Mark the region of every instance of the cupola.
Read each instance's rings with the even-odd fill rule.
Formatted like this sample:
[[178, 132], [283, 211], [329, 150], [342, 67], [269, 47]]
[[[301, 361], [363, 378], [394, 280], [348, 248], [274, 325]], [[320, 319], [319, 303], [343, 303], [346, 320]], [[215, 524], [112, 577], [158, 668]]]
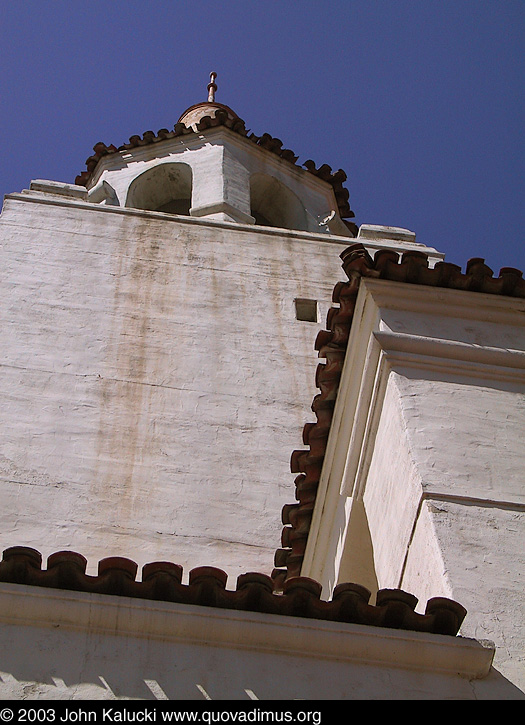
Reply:
[[210, 75], [210, 82], [208, 85], [208, 100], [194, 105], [187, 109], [180, 117], [178, 123], [181, 123], [199, 133], [199, 125], [204, 118], [216, 119], [218, 113], [220, 117], [226, 118], [232, 124], [237, 121], [240, 121], [244, 127], [244, 123], [231, 108], [223, 104], [217, 103], [215, 99], [215, 93], [217, 89], [217, 85], [215, 82], [217, 74], [213, 71]]
[[100, 142], [94, 146], [94, 154], [87, 159], [85, 171], [77, 177], [76, 183], [87, 187], [90, 202], [230, 222], [355, 237], [358, 228], [349, 220], [354, 216], [348, 202], [348, 192], [343, 186], [347, 175], [341, 170], [334, 173], [328, 165], [317, 166], [311, 159], [298, 166], [298, 157], [290, 150], [283, 147], [282, 141], [267, 134], [257, 136], [246, 130], [245, 122], [229, 106], [216, 102], [216, 73], [211, 73], [207, 100], [189, 107], [181, 116], [173, 128], [132, 136], [127, 143], [117, 147]]

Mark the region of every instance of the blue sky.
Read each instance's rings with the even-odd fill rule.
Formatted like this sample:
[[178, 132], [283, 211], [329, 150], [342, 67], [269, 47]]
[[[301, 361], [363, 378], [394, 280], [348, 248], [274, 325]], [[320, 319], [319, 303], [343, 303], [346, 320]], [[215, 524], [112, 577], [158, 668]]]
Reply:
[[119, 146], [132, 135], [173, 126], [186, 108], [205, 99], [210, 70], [218, 72], [217, 100], [231, 106], [255, 134], [270, 133], [299, 155], [299, 164], [309, 159], [345, 170], [356, 222], [402, 226], [417, 232], [417, 240], [445, 252], [447, 260], [464, 267], [470, 257], [483, 257], [496, 274], [503, 265], [525, 269], [525, 235], [522, 230], [525, 0], [340, 0], [189, 2], [185, 0], [16, 0], [0, 0], [1, 120], [0, 194], [22, 190], [35, 178], [73, 182], [98, 140]]

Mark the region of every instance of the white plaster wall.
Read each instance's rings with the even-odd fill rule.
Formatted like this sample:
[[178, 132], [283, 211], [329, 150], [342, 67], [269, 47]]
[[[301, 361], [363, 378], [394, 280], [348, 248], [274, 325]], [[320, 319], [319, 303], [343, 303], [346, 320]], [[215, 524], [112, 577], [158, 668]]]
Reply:
[[[224, 195], [224, 177], [223, 173], [224, 153], [224, 146], [207, 142], [201, 140], [201, 148], [196, 148], [189, 153], [183, 151], [182, 156], [187, 157], [193, 172], [193, 183], [192, 206], [194, 208], [222, 202]], [[159, 163], [156, 158], [151, 163]]]
[[246, 166], [239, 161], [231, 148], [227, 147], [224, 150], [223, 172], [224, 196], [225, 201], [246, 214], [251, 216], [250, 183], [250, 174]]
[[[426, 306], [426, 311], [416, 311], [412, 309], [382, 309], [380, 329], [434, 338], [440, 340], [451, 340], [481, 346], [488, 346], [505, 350], [525, 350], [525, 326], [521, 323], [520, 314], [512, 310], [506, 310], [506, 302], [509, 298], [491, 296], [492, 305], [487, 305], [487, 295], [466, 293], [465, 307], [455, 307], [465, 293], [455, 293], [453, 302], [449, 302], [450, 290], [433, 290], [433, 295]], [[442, 315], [439, 311], [439, 305], [445, 305]], [[474, 309], [477, 303], [479, 310], [478, 315]]]
[[[525, 558], [522, 545], [525, 533], [525, 512], [514, 510], [503, 505], [478, 504], [445, 500], [428, 500], [425, 505], [440, 545], [443, 574], [452, 583], [451, 594], [467, 608], [468, 614], [461, 631], [466, 636], [494, 641], [496, 646], [495, 665], [498, 671], [525, 690], [525, 601], [522, 575], [525, 570]], [[403, 584], [421, 592], [419, 581], [424, 580], [425, 569], [419, 560], [421, 540], [428, 538], [428, 522], [418, 520], [418, 530], [410, 551]], [[426, 558], [430, 567], [433, 559]], [[420, 534], [426, 528], [427, 536]]]
[[156, 642], [130, 637], [113, 637], [98, 634], [54, 631], [45, 628], [11, 627], [0, 625], [0, 638], [4, 654], [0, 659], [0, 700], [98, 700], [135, 699], [204, 700], [203, 690], [213, 700], [250, 700], [251, 694], [260, 700], [302, 700], [314, 703], [318, 700], [389, 699], [434, 699], [438, 697], [469, 700], [485, 693], [489, 696], [503, 692], [496, 676], [471, 684], [468, 680], [434, 673], [390, 669], [350, 663], [343, 663], [259, 652], [184, 644]]
[[515, 385], [482, 383], [441, 380], [419, 380], [399, 375], [398, 382], [413, 457], [419, 472], [426, 501], [425, 508], [429, 521], [417, 520], [417, 534], [411, 544], [403, 585], [410, 591], [426, 593], [428, 586], [420, 587], [427, 574], [424, 563], [429, 545], [422, 542], [430, 535], [437, 538], [443, 562], [443, 573], [452, 597], [462, 603], [469, 613], [462, 630], [470, 636], [489, 638], [497, 643], [495, 666], [525, 690], [525, 597], [523, 588], [525, 524], [523, 473], [525, 466], [523, 435], [525, 428], [525, 398]]
[[395, 375], [389, 375], [363, 498], [374, 554], [375, 572], [379, 588], [397, 588], [401, 579], [406, 552], [411, 536], [421, 497], [421, 482], [408, 445], [405, 423], [402, 418]]
[[87, 556], [92, 571], [99, 559], [109, 555], [126, 555], [140, 563], [166, 558], [186, 568], [215, 564], [234, 576], [247, 570], [272, 571], [274, 550], [280, 546], [280, 508], [293, 500], [293, 477], [289, 470], [290, 452], [300, 444], [303, 424], [310, 419], [317, 359], [312, 343], [322, 325], [295, 320], [295, 297], [318, 298], [325, 314], [339, 270], [341, 244], [262, 233], [258, 230], [80, 204], [41, 203], [31, 196], [6, 199], [1, 221], [1, 352], [0, 547], [32, 545], [46, 556], [59, 549], [74, 549]]
[[[332, 460], [346, 462], [323, 473], [329, 482], [316, 511], [335, 511], [331, 547], [340, 535], [343, 510], [347, 521], [338, 576], [352, 566], [350, 500], [362, 495], [365, 517], [357, 521], [370, 540], [361, 564], [373, 567], [369, 580], [377, 579], [377, 587], [399, 587], [420, 598], [420, 612], [430, 597], [443, 596], [458, 600], [468, 611], [462, 631], [474, 636], [492, 638], [496, 643], [495, 668], [525, 692], [523, 558], [525, 503], [523, 490], [525, 405], [523, 301], [504, 297], [367, 280], [362, 285], [347, 361], [342, 378], [335, 418], [342, 421], [331, 440]], [[352, 414], [351, 401], [357, 398], [368, 401], [367, 392], [373, 391], [362, 431]], [[353, 351], [366, 349], [372, 340], [380, 352], [374, 365], [365, 368]], [[321, 550], [307, 562], [324, 573]], [[328, 541], [326, 531], [319, 528], [315, 541]]]
[[[493, 640], [496, 644], [495, 667], [500, 673], [525, 691], [525, 599], [523, 586], [525, 525], [525, 512], [523, 504], [523, 471], [525, 467], [522, 443], [525, 424], [523, 397], [517, 392], [457, 381], [427, 380], [392, 372], [389, 377], [363, 499], [369, 528], [378, 587], [398, 587], [419, 597], [418, 611], [423, 611], [427, 600], [436, 596], [450, 597], [461, 603], [468, 613], [461, 631], [467, 636]], [[344, 572], [346, 558], [352, 555], [344, 551], [341, 567]]]
[[523, 484], [523, 473], [525, 466], [525, 449], [523, 445], [525, 426], [525, 395], [522, 383], [463, 378], [430, 374], [430, 379], [420, 379], [419, 375], [407, 371], [406, 375], [399, 375], [397, 379], [403, 413], [409, 433], [414, 459], [420, 473], [425, 491], [478, 498], [489, 501], [511, 502], [525, 504], [525, 492]]
[[159, 153], [159, 149], [157, 144], [141, 147], [130, 152], [123, 151], [103, 158], [97, 167], [97, 171], [89, 188], [89, 192], [94, 201], [99, 201], [98, 192], [102, 181], [106, 181], [115, 191], [119, 206], [125, 207], [128, 190], [134, 180], [141, 174], [162, 163], [187, 163], [192, 170], [192, 177], [198, 172], [196, 160], [199, 155], [205, 157], [210, 171], [210, 177], [207, 181], [210, 194], [220, 198], [221, 190], [220, 174], [222, 161], [222, 149], [204, 145], [202, 138], [195, 138], [190, 141], [178, 139], [173, 139], [168, 147], [164, 144], [164, 153]]
[[[418, 595], [419, 601], [416, 611], [423, 612], [426, 603], [431, 597], [442, 596], [453, 599], [458, 597], [451, 585], [449, 572], [444, 560], [444, 553], [441, 543], [440, 532], [436, 531], [433, 515], [437, 506], [441, 505], [429, 500], [422, 500], [416, 518], [413, 522], [411, 535], [403, 559], [403, 568], [399, 582], [400, 588]], [[471, 609], [468, 608], [468, 621], [471, 621]], [[456, 599], [465, 607], [463, 599]]]

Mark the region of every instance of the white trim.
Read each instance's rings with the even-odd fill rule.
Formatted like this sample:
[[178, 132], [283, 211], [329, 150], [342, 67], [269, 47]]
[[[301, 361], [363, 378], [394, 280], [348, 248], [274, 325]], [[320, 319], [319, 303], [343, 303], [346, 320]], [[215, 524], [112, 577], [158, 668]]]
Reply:
[[489, 323], [493, 321], [506, 324], [524, 325], [525, 299], [516, 297], [442, 287], [436, 287], [419, 284], [369, 278], [361, 278], [361, 286], [365, 286], [372, 296], [377, 308], [393, 309], [433, 315], [439, 314], [447, 317], [478, 320]]
[[377, 341], [392, 367], [397, 364], [420, 369], [444, 370], [455, 375], [465, 375], [482, 379], [507, 380], [525, 383], [525, 352], [477, 345], [451, 340], [447, 340], [395, 332], [374, 332], [373, 336]]
[[54, 194], [71, 198], [82, 200], [87, 200], [88, 196], [87, 188], [76, 185], [63, 182], [58, 182], [54, 181], [37, 179], [30, 182], [30, 190], [42, 193]]
[[350, 237], [338, 237], [328, 234], [317, 234], [310, 232], [249, 224], [189, 216], [177, 215], [157, 211], [141, 210], [131, 208], [84, 202], [71, 201], [57, 197], [51, 198], [29, 191], [5, 195], [4, 200], [28, 202], [39, 204], [77, 208], [83, 210], [97, 211], [101, 213], [117, 214], [155, 219], [162, 221], [192, 225], [201, 225], [259, 233], [275, 236], [301, 239], [307, 241], [330, 243], [341, 245], [347, 247], [357, 240]]
[[302, 567], [302, 574], [313, 578], [324, 584], [324, 568], [326, 555], [329, 550], [335, 527], [334, 522], [340, 501], [343, 479], [348, 457], [350, 442], [354, 433], [354, 421], [358, 416], [357, 410], [360, 402], [365, 406], [366, 400], [360, 393], [365, 370], [370, 369], [372, 361], [372, 352], [377, 363], [376, 349], [368, 345], [373, 331], [379, 324], [379, 312], [376, 307], [368, 302], [370, 296], [365, 285], [361, 283], [357, 298], [342, 372], [322, 469]]
[[[112, 205], [108, 205], [86, 201], [79, 202], [75, 200], [57, 196], [51, 198], [48, 194], [43, 195], [43, 192], [25, 190], [21, 192], [14, 192], [4, 196], [4, 201], [10, 200], [94, 210], [102, 213], [121, 214], [181, 223], [203, 225], [210, 225], [223, 228], [254, 232], [275, 236], [300, 239], [307, 241], [330, 243], [341, 245], [345, 248], [358, 242], [357, 238], [346, 236], [338, 236], [327, 233], [317, 234], [313, 232], [274, 227], [217, 220], [213, 219], [170, 214], [163, 212], [136, 209]], [[415, 250], [422, 251], [434, 260], [442, 259], [445, 255], [430, 247], [404, 242], [384, 244], [367, 240], [366, 247], [369, 251], [387, 250], [400, 252]], [[5, 211], [2, 207], [1, 215]]]

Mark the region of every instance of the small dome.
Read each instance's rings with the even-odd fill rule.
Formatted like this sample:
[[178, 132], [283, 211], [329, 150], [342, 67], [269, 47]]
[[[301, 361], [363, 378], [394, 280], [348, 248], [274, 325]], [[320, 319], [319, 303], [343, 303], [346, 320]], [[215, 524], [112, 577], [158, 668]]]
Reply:
[[208, 116], [214, 119], [218, 111], [226, 112], [230, 120], [237, 120], [240, 118], [232, 109], [225, 105], [212, 101], [206, 101], [192, 106], [185, 111], [179, 119], [179, 123], [182, 123], [194, 130], [201, 119]]

